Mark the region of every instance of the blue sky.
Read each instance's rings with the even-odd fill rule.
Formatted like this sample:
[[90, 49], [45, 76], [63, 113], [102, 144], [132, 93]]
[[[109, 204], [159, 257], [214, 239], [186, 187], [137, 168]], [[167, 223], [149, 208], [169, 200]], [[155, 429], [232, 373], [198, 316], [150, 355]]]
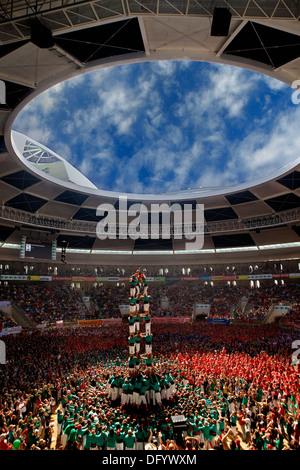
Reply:
[[299, 130], [300, 108], [291, 102], [293, 89], [280, 82], [260, 74], [225, 65], [183, 61], [170, 61], [123, 65], [91, 72], [61, 83], [39, 96], [27, 105], [14, 123], [14, 129], [26, 134], [64, 157], [101, 189], [133, 193], [158, 193], [191, 188], [225, 186], [237, 183], [253, 182], [260, 177], [267, 177], [274, 171], [293, 161], [300, 156], [300, 135]]

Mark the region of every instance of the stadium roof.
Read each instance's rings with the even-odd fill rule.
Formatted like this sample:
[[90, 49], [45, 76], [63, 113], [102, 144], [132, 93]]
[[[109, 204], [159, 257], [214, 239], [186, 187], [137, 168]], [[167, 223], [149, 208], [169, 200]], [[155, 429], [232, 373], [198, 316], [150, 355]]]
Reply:
[[[72, 2], [69, 6], [62, 1], [26, 2], [8, 1], [0, 8], [0, 77], [5, 83], [5, 98], [0, 106], [0, 156], [1, 242], [12, 245], [19, 243], [21, 231], [28, 227], [38, 231], [50, 230], [60, 243], [63, 238], [69, 237], [69, 246], [90, 251], [90, 255], [101, 256], [103, 250], [108, 253], [123, 252], [122, 262], [134, 252], [139, 256], [148, 253], [175, 253], [175, 260], [186, 255], [182, 240], [121, 240], [99, 240], [94, 233], [97, 222], [96, 208], [102, 203], [118, 204], [118, 194], [99, 190], [62, 157], [29, 138], [12, 132], [13, 122], [26, 104], [49, 87], [82, 73], [119, 64], [156, 60], [196, 60], [235, 65], [265, 74], [291, 85], [300, 78], [300, 49], [299, 2], [278, 0], [260, 1], [256, 0], [219, 2], [217, 6], [228, 8], [232, 14], [227, 36], [211, 35], [211, 29], [215, 3], [207, 0], [171, 1], [128, 1], [107, 0], [101, 1]], [[284, 168], [281, 174], [273, 174], [266, 180], [240, 185], [236, 187], [177, 192], [159, 195], [130, 195], [129, 202], [140, 202], [148, 206], [153, 202], [204, 204], [205, 230], [205, 242], [202, 254], [192, 255], [194, 260], [215, 256], [223, 250], [235, 250], [238, 256], [244, 256], [248, 249], [255, 257], [266, 257], [266, 250], [273, 254], [272, 246], [276, 245], [292, 256], [299, 252], [300, 164], [299, 155], [295, 155], [295, 163]]]

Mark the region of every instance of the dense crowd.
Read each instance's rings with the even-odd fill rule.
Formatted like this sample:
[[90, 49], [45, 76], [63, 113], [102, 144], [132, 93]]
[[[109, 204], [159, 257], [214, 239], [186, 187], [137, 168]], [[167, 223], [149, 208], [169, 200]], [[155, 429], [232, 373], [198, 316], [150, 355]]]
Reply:
[[117, 288], [114, 286], [97, 286], [85, 291], [85, 294], [90, 297], [90, 298], [94, 304], [96, 313], [100, 318], [105, 318], [120, 317], [119, 305], [124, 303], [128, 303], [128, 288], [126, 293], [125, 287], [121, 287]]
[[274, 305], [289, 305], [294, 306], [294, 304], [298, 302], [300, 291], [299, 284], [292, 284], [288, 286], [279, 286], [265, 287], [261, 289], [254, 289], [249, 291], [248, 298], [248, 302], [246, 310], [238, 315], [241, 319], [262, 321], [268, 314]]
[[12, 319], [10, 318], [0, 310], [0, 333], [3, 328], [9, 328], [14, 327], [16, 326], [16, 322]]
[[0, 287], [0, 300], [11, 301], [24, 311], [26, 315], [36, 323], [49, 322], [55, 322], [60, 320], [69, 321], [75, 320], [86, 315], [88, 313], [83, 303], [81, 292], [68, 286], [64, 286], [52, 284], [47, 286], [31, 283], [26, 284], [12, 284]]
[[[128, 375], [128, 324], [105, 322], [101, 328], [63, 328], [6, 338], [7, 362], [0, 370], [0, 449], [48, 449], [55, 448], [63, 450], [144, 449], [151, 447], [158, 449], [269, 450], [299, 449], [300, 420], [299, 409], [300, 399], [299, 366], [292, 361], [292, 343], [300, 337], [296, 331], [272, 325], [263, 326], [196, 324], [181, 321], [165, 322], [152, 319], [154, 364], [151, 373], [142, 367], [138, 372], [146, 381], [159, 384], [160, 399], [151, 403], [149, 399], [123, 402], [121, 398]], [[183, 415], [186, 420], [186, 430], [178, 433], [172, 424], [172, 416]], [[164, 392], [165, 379], [175, 387], [172, 395]], [[117, 383], [118, 393], [113, 395], [111, 389], [113, 380]]]
[[292, 328], [296, 328], [300, 329], [300, 304], [297, 304], [289, 311], [287, 313], [283, 318], [281, 318], [280, 323], [283, 327], [284, 326]]
[[222, 287], [217, 289], [213, 296], [211, 297], [211, 301], [209, 302], [211, 306], [210, 311], [210, 318], [224, 318], [228, 319], [230, 318], [234, 318], [237, 310], [238, 304], [242, 297], [244, 297], [247, 291], [247, 289], [239, 287], [229, 288], [231, 287]]

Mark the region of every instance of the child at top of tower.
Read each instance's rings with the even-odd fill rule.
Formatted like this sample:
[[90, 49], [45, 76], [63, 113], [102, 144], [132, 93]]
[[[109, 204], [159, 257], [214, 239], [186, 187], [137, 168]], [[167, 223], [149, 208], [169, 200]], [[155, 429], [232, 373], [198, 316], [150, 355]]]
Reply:
[[136, 270], [135, 275], [134, 273], [134, 277], [135, 277], [137, 281], [135, 287], [135, 294], [136, 298], [138, 298], [140, 294], [140, 277], [141, 273], [140, 270]]

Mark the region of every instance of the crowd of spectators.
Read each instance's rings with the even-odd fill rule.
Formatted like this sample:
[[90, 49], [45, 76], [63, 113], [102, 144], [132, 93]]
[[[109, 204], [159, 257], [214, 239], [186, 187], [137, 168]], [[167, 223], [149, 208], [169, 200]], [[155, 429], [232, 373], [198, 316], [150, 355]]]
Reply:
[[245, 288], [237, 287], [232, 288], [225, 286], [216, 289], [215, 295], [211, 298], [210, 305], [211, 304], [209, 318], [224, 318], [228, 319], [233, 318], [239, 302], [241, 298], [245, 295], [246, 290]]
[[27, 316], [36, 323], [50, 322], [54, 322], [62, 320], [67, 321], [71, 321], [86, 316], [87, 312], [83, 302], [81, 292], [75, 289], [72, 289], [68, 286], [64, 286], [52, 284], [46, 286], [42, 284], [27, 283], [25, 284], [11, 284], [0, 287], [0, 300], [8, 301], [12, 302], [24, 311]]
[[246, 308], [235, 312], [235, 318], [236, 318], [242, 321], [258, 321], [262, 322], [272, 310], [272, 307], [276, 305], [284, 305], [292, 307], [297, 303], [300, 295], [300, 286], [296, 282], [295, 284], [274, 286], [270, 287], [266, 286], [262, 288], [256, 288], [249, 290], [247, 295], [248, 301]]
[[[183, 285], [178, 283], [170, 284], [165, 287], [158, 292], [158, 297], [166, 297], [169, 301], [169, 308], [160, 308], [158, 303], [157, 308], [159, 316], [178, 317], [187, 316], [187, 317], [192, 315], [195, 302], [199, 302], [203, 295], [203, 291], [204, 289], [199, 286], [191, 285]], [[152, 311], [156, 311], [153, 310], [152, 301], [151, 303]], [[157, 292], [155, 298], [157, 299]], [[151, 288], [151, 293], [153, 290]], [[155, 310], [155, 303], [154, 308]]]
[[100, 318], [119, 318], [120, 316], [119, 305], [124, 304], [128, 304], [128, 288], [126, 292], [125, 287], [105, 286], [97, 286], [85, 291], [85, 295], [89, 296], [95, 307], [96, 315]]
[[[153, 316], [162, 317], [191, 317], [196, 303], [210, 305], [209, 317], [213, 319], [226, 319], [243, 321], [247, 322], [264, 320], [272, 305], [281, 304], [294, 305], [300, 295], [299, 284], [282, 285], [269, 287], [265, 286], [253, 289], [237, 286], [230, 286], [223, 284], [213, 286], [186, 282], [185, 281], [161, 284], [151, 283], [151, 311]], [[36, 323], [54, 323], [59, 320], [76, 322], [81, 319], [99, 319], [121, 318], [120, 305], [129, 303], [128, 290], [125, 285], [116, 286], [111, 284], [94, 286], [83, 291], [68, 286], [55, 283], [37, 283], [31, 282], [5, 285], [0, 286], [0, 300], [11, 301], [23, 310], [27, 316]], [[243, 297], [248, 297], [248, 303], [244, 310], [239, 309], [239, 303]], [[90, 304], [85, 304], [83, 300], [85, 296], [89, 298]], [[163, 298], [167, 299], [167, 307], [161, 302]]]
[[[155, 316], [162, 317], [189, 317], [193, 314], [195, 304], [210, 304], [210, 318], [232, 318], [234, 310], [240, 299], [244, 295], [245, 289], [235, 286], [230, 287], [226, 285], [214, 286], [208, 285], [193, 285], [178, 283], [174, 283], [162, 288], [156, 289], [151, 289], [151, 293], [154, 290], [154, 303], [151, 300], [152, 312], [155, 312]], [[169, 308], [160, 307], [159, 299], [166, 297], [169, 300]]]
[[7, 316], [7, 315], [0, 311], [0, 333], [3, 328], [9, 328], [14, 327], [16, 326], [16, 322], [12, 319]]
[[283, 326], [300, 329], [300, 304], [296, 305], [291, 309], [281, 318], [280, 323]]

